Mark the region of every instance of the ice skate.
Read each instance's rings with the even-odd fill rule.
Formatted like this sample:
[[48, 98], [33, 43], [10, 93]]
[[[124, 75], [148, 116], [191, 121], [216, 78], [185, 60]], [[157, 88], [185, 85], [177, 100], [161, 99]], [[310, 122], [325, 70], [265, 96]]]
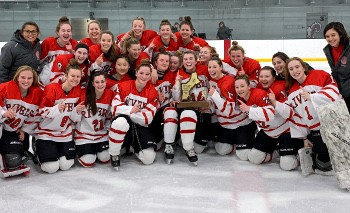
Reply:
[[171, 164], [173, 162], [174, 156], [174, 152], [173, 145], [171, 144], [165, 144], [165, 149], [164, 151], [167, 164]]
[[120, 164], [120, 160], [119, 155], [112, 156], [112, 154], [110, 158], [112, 167], [118, 171], [119, 169]]
[[302, 175], [306, 176], [311, 174], [314, 173], [313, 165], [312, 154], [312, 148], [310, 147], [306, 147], [299, 149], [298, 152], [300, 160], [300, 164], [302, 172]]
[[190, 150], [186, 152], [186, 155], [190, 162], [191, 162], [195, 165], [197, 166], [198, 165], [197, 160], [198, 162], [198, 158], [194, 150], [195, 149], [190, 149]]
[[30, 171], [30, 167], [26, 166], [23, 162], [19, 167], [15, 168], [9, 168], [11, 169], [6, 168], [5, 164], [4, 163], [2, 155], [0, 153], [0, 174], [1, 176], [7, 178], [5, 177], [15, 176], [21, 174], [28, 175]]

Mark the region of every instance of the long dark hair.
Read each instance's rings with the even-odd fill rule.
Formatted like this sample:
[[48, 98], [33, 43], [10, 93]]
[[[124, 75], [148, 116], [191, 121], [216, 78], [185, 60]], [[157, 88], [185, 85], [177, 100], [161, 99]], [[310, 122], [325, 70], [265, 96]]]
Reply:
[[339, 35], [340, 39], [340, 43], [344, 45], [349, 41], [349, 37], [348, 34], [345, 29], [343, 24], [340, 22], [331, 22], [326, 25], [323, 32], [324, 38], [326, 33], [326, 32], [331, 29], [334, 29]]
[[105, 34], [110, 35], [112, 39], [112, 44], [109, 50], [108, 50], [107, 54], [104, 54], [106, 58], [107, 58], [113, 63], [115, 62], [117, 57], [117, 53], [115, 45], [115, 41], [113, 33], [110, 31], [102, 31], [101, 33], [101, 37], [102, 39], [102, 35]]
[[101, 71], [92, 71], [92, 72], [89, 78], [86, 89], [85, 103], [85, 107], [86, 105], [88, 111], [91, 111], [94, 116], [97, 112], [96, 97], [95, 87], [94, 89], [93, 83], [95, 78], [96, 77], [102, 75], [103, 75], [106, 80], [106, 76], [107, 77], [105, 72]]

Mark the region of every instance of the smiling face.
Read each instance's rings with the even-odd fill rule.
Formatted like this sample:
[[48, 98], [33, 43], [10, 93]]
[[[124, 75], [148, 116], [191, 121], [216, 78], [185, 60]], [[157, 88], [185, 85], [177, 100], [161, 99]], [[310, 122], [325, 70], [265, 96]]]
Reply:
[[212, 78], [218, 80], [222, 77], [222, 71], [223, 67], [222, 66], [218, 64], [218, 62], [214, 60], [210, 60], [208, 64], [208, 71], [211, 77]]
[[139, 55], [140, 57], [141, 52], [141, 48], [140, 44], [131, 44], [129, 48], [127, 50], [129, 54], [129, 58], [132, 60], [134, 60], [138, 59]]
[[102, 52], [107, 53], [113, 44], [113, 40], [112, 35], [104, 33], [104, 34], [101, 35], [101, 48]]
[[157, 70], [164, 72], [168, 70], [169, 66], [169, 62], [170, 58], [169, 55], [163, 54], [159, 54], [158, 58], [155, 62], [155, 64], [157, 68]]
[[134, 20], [132, 24], [132, 30], [133, 32], [135, 37], [137, 38], [141, 38], [145, 27], [144, 22], [143, 20]]
[[100, 26], [96, 23], [90, 23], [88, 26], [88, 31], [89, 37], [93, 40], [100, 40], [100, 36], [101, 32]]
[[244, 60], [244, 55], [242, 51], [240, 50], [233, 50], [230, 52], [230, 56], [231, 60], [236, 68], [240, 68], [243, 64]]
[[338, 47], [340, 43], [340, 38], [339, 33], [334, 29], [332, 28], [328, 30], [325, 35], [325, 38], [329, 45], [333, 47]]
[[95, 93], [98, 94], [102, 94], [104, 91], [106, 87], [106, 80], [104, 76], [105, 75], [99, 75], [94, 77], [93, 84], [92, 84], [95, 89]]
[[151, 71], [149, 67], [145, 66], [141, 66], [137, 72], [136, 73], [136, 85], [138, 85], [143, 88], [144, 87], [145, 87], [148, 82], [151, 78]]
[[81, 64], [87, 59], [89, 54], [88, 55], [88, 50], [85, 48], [77, 48], [79, 49], [75, 50], [74, 55], [75, 55], [75, 59], [77, 60], [79, 64]]
[[82, 73], [81, 70], [72, 68], [68, 71], [68, 74], [66, 74], [66, 79], [67, 79], [65, 83], [67, 83], [67, 86], [71, 88], [76, 86], [79, 85], [81, 78]]
[[60, 31], [56, 32], [59, 38], [62, 42], [67, 44], [72, 37], [72, 32], [71, 25], [66, 23], [65, 23], [61, 25], [59, 30]]
[[19, 75], [17, 79], [19, 87], [21, 91], [26, 91], [28, 90], [30, 86], [32, 86], [34, 79], [33, 72], [30, 70], [23, 70]]
[[292, 60], [287, 64], [289, 73], [292, 78], [296, 80], [301, 84], [303, 83], [306, 78], [306, 74], [305, 73], [306, 69], [302, 66], [301, 62], [297, 60]]
[[162, 39], [167, 40], [168, 40], [172, 37], [170, 37], [172, 32], [171, 30], [171, 26], [169, 25], [163, 25], [160, 27], [159, 34], [160, 35]]
[[186, 24], [182, 24], [180, 30], [180, 34], [182, 38], [183, 41], [185, 41], [191, 38], [190, 36], [192, 35], [192, 31], [190, 26]]
[[124, 76], [126, 73], [127, 75], [128, 69], [129, 71], [130, 66], [128, 62], [125, 58], [118, 58], [116, 62], [116, 71], [119, 75]]
[[235, 81], [235, 90], [238, 96], [244, 99], [244, 100], [248, 100], [248, 99], [250, 95], [250, 87], [248, 83], [247, 84], [246, 80], [242, 79], [239, 79]]
[[209, 48], [210, 47], [203, 47], [200, 49], [199, 56], [199, 61], [200, 61], [204, 64], [206, 64], [209, 60], [211, 56], [211, 52]]
[[176, 56], [171, 56], [170, 59], [170, 64], [169, 68], [171, 72], [177, 72], [181, 65], [180, 60], [180, 58]]
[[31, 25], [26, 25], [22, 31], [21, 35], [22, 35], [24, 39], [31, 43], [34, 43], [38, 37], [38, 33], [39, 33], [36, 27], [37, 26]]
[[259, 82], [262, 86], [265, 89], [271, 88], [269, 87], [274, 83], [275, 79], [272, 74], [271, 71], [266, 69], [267, 70], [261, 70], [259, 76]]
[[274, 68], [280, 76], [282, 74], [283, 76], [284, 69], [286, 65], [286, 64], [281, 58], [277, 57], [275, 57], [274, 59], [273, 57], [272, 63], [274, 67]]
[[192, 53], [185, 53], [183, 57], [183, 66], [187, 72], [192, 73], [196, 71], [196, 58], [194, 54]]

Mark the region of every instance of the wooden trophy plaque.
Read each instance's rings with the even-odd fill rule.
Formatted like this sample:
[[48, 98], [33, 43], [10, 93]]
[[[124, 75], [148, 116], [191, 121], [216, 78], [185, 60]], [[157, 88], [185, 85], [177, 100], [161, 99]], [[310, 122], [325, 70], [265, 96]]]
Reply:
[[176, 107], [179, 108], [206, 108], [210, 106], [206, 100], [207, 94], [207, 91], [206, 94], [203, 94], [204, 100], [200, 101], [195, 101], [191, 100], [191, 91], [196, 85], [200, 83], [200, 81], [196, 72], [192, 73], [189, 81], [185, 83], [181, 83], [181, 89], [180, 102], [176, 104]]

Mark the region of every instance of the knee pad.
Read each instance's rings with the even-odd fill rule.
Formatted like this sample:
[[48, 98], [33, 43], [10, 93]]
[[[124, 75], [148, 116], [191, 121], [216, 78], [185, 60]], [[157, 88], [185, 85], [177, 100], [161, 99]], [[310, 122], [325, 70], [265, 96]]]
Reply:
[[248, 161], [248, 157], [249, 153], [251, 150], [252, 149], [238, 149], [240, 150], [236, 150], [236, 155], [238, 158], [239, 159], [243, 161]]
[[41, 164], [41, 167], [42, 171], [46, 172], [50, 174], [54, 173], [58, 171], [60, 164], [59, 166], [59, 161], [52, 161], [48, 162], [45, 162]]
[[103, 150], [105, 151], [99, 152], [97, 153], [97, 157], [100, 162], [105, 163], [109, 162], [110, 156], [108, 152], [108, 150]]
[[156, 155], [156, 153], [153, 148], [146, 148], [148, 149], [144, 149], [139, 152], [137, 156], [141, 161], [143, 164], [148, 165], [153, 163]]
[[281, 156], [280, 159], [280, 166], [282, 170], [289, 171], [295, 169], [298, 165], [298, 161], [296, 155], [284, 155], [286, 156]]
[[18, 153], [8, 153], [3, 155], [5, 168], [9, 170], [13, 170], [18, 168], [22, 163], [22, 156]]
[[59, 168], [64, 171], [70, 169], [74, 164], [74, 159], [67, 160], [66, 157], [67, 156], [63, 156], [59, 158]]
[[215, 142], [215, 146], [214, 144], [216, 152], [220, 155], [226, 155], [232, 152], [233, 148], [233, 145], [230, 144], [217, 142], [216, 144]]
[[265, 162], [266, 162], [267, 156], [269, 160], [270, 158], [271, 157], [266, 155], [270, 155], [270, 154], [263, 152], [254, 148], [252, 149], [251, 150], [248, 155], [248, 158], [250, 162], [259, 165], [257, 164], [261, 164]]
[[170, 107], [165, 109], [163, 114], [164, 122], [164, 131], [163, 129], [164, 135], [164, 141], [168, 143], [172, 143], [175, 141], [176, 131], [177, 133], [178, 119], [178, 115], [176, 109]]
[[207, 146], [204, 146], [195, 142], [193, 143], [194, 147], [194, 151], [198, 154], [202, 153], [206, 147]]
[[183, 145], [183, 147], [185, 150], [189, 150], [193, 148], [193, 143], [195, 135], [196, 127], [197, 117], [195, 112], [191, 110], [186, 110], [182, 112], [180, 118], [180, 130], [181, 138]]
[[120, 150], [126, 134], [130, 127], [127, 121], [124, 117], [119, 117], [112, 122], [111, 127], [109, 131], [109, 153], [114, 156], [116, 155], [120, 155]]
[[82, 166], [87, 167], [92, 167], [94, 164], [96, 160], [96, 155], [92, 154], [88, 154], [84, 155], [79, 158], [78, 159], [79, 162]]

